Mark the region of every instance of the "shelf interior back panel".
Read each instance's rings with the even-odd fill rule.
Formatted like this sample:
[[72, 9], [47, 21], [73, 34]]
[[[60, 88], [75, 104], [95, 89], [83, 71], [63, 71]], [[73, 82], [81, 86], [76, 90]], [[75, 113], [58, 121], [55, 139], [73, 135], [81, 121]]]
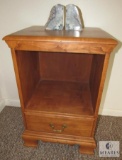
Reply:
[[91, 68], [92, 63], [93, 55], [87, 54], [67, 53], [57, 53], [45, 52], [41, 52], [39, 56], [40, 58], [40, 71], [41, 79], [44, 80], [49, 80], [66, 81], [82, 82], [86, 82], [85, 83], [89, 81], [90, 74]]

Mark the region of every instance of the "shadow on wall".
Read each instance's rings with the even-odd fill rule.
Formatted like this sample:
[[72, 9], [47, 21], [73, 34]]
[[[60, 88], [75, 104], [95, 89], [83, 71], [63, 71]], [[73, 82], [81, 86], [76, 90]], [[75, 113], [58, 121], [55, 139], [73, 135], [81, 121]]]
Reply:
[[84, 27], [84, 22], [82, 14], [81, 9], [77, 6], [79, 13], [81, 21], [82, 26], [84, 29], [85, 25]]

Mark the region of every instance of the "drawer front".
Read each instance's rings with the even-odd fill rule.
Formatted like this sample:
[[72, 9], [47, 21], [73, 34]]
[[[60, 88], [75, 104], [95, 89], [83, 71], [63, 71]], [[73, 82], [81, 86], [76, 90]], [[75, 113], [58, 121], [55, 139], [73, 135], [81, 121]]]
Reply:
[[77, 118], [75, 117], [71, 118], [62, 116], [50, 116], [45, 115], [41, 116], [39, 115], [25, 114], [27, 127], [28, 130], [40, 132], [57, 133], [62, 134], [82, 136], [88, 137], [91, 136], [93, 125], [94, 119], [92, 118]]

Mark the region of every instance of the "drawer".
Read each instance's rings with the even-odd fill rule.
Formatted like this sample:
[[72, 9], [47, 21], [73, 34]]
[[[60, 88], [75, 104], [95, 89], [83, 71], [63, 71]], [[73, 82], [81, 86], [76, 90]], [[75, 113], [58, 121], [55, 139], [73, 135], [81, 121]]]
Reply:
[[57, 133], [62, 134], [82, 136], [88, 137], [86, 136], [91, 136], [93, 125], [94, 119], [92, 118], [82, 118], [72, 117], [68, 117], [53, 115], [44, 115], [42, 116], [34, 114], [26, 113], [25, 115], [27, 127], [28, 130], [39, 132]]

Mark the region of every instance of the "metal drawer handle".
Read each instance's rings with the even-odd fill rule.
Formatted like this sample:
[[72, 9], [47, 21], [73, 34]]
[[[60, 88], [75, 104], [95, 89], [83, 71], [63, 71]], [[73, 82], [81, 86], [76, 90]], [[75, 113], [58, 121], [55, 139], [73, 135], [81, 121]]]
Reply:
[[64, 124], [62, 125], [62, 129], [60, 130], [55, 129], [55, 128], [54, 124], [50, 123], [49, 125], [52, 129], [54, 132], [62, 133], [63, 132], [65, 128], [66, 128], [68, 127]]

